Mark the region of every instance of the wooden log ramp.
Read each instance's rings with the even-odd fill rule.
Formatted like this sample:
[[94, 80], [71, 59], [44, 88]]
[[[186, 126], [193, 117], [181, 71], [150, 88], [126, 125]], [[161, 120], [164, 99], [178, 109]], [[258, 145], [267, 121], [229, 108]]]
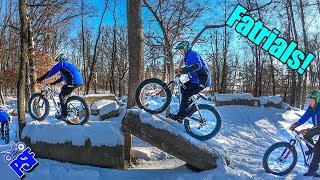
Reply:
[[[127, 133], [131, 134], [156, 147], [186, 162], [187, 166], [199, 171], [213, 169], [217, 167], [217, 165], [227, 164], [228, 166], [230, 163], [230, 159], [226, 150], [221, 150], [221, 144], [216, 147], [212, 147], [217, 143], [210, 143], [211, 140], [203, 142], [194, 139], [190, 136], [182, 135], [184, 133], [179, 133], [179, 131], [183, 131], [183, 128], [177, 128], [178, 133], [173, 131], [175, 127], [169, 124], [167, 125], [171, 127], [171, 131], [166, 128], [160, 128], [155, 126], [151, 123], [147, 123], [140, 117], [139, 113], [129, 110], [122, 122], [122, 129]], [[152, 119], [154, 116], [150, 114], [150, 121], [154, 121]], [[224, 163], [216, 163], [220, 160], [224, 161]], [[168, 123], [165, 120], [164, 123]]]

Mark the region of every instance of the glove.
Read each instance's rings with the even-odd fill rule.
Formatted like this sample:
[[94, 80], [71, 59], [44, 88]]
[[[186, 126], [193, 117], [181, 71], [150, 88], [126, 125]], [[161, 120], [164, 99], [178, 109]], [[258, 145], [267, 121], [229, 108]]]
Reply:
[[49, 85], [53, 86], [57, 84], [56, 80], [55, 82], [49, 83]]
[[40, 83], [44, 80], [41, 78], [42, 77], [36, 79], [37, 84], [38, 83]]
[[299, 131], [300, 134], [305, 135], [306, 135], [306, 134], [308, 130], [309, 129], [303, 129]]
[[290, 126], [289, 130], [293, 131], [297, 126], [297, 125], [298, 124], [294, 123]]
[[48, 71], [47, 73], [40, 77], [35, 80], [37, 81], [35, 82], [40, 83], [44, 80], [45, 80], [49, 73]]
[[184, 71], [180, 68], [179, 68], [175, 70], [175, 74], [182, 74], [182, 71]]

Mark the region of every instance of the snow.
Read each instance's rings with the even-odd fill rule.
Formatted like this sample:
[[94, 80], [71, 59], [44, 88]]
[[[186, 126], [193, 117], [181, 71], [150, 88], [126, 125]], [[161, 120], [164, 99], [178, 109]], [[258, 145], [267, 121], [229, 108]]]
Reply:
[[[264, 106], [256, 107], [230, 105], [216, 107], [222, 116], [222, 126], [220, 132], [212, 139], [204, 142], [206, 147], [219, 144], [230, 153], [231, 161], [230, 167], [219, 161], [216, 169], [195, 173], [191, 171], [184, 166], [184, 162], [160, 150], [133, 136], [132, 153], [136, 160], [138, 165], [133, 165], [131, 169], [127, 170], [121, 170], [79, 165], [38, 158], [39, 164], [33, 171], [26, 173], [26, 179], [39, 180], [46, 179], [50, 180], [79, 179], [90, 179], [94, 180], [111, 179], [115, 180], [120, 179], [185, 179], [189, 180], [198, 179], [230, 179], [234, 180], [243, 179], [311, 179], [301, 175], [308, 170], [304, 167], [300, 149], [298, 147], [298, 161], [296, 166], [292, 172], [285, 176], [281, 177], [266, 173], [262, 166], [262, 157], [267, 148], [276, 142], [285, 141], [287, 142], [292, 136], [288, 129], [292, 123], [296, 122], [305, 111], [293, 108], [293, 110], [279, 109]], [[36, 126], [37, 122], [30, 122], [28, 115], [27, 122], [35, 127], [31, 131], [37, 131], [37, 127], [41, 132], [37, 133], [38, 138], [48, 138], [53, 141], [54, 136], [66, 136], [70, 133], [75, 135], [73, 126], [67, 127], [59, 121], [50, 118], [45, 121]], [[109, 126], [114, 125], [113, 129], [120, 128], [121, 120], [119, 117], [109, 119], [105, 125], [101, 122], [90, 122], [88, 126], [96, 127], [89, 133], [95, 133], [95, 138], [102, 142], [94, 142], [97, 144], [108, 141], [103, 139], [112, 139], [115, 131]], [[178, 133], [196, 144], [197, 142], [186, 134], [183, 126], [174, 122], [170, 123], [137, 109], [132, 110], [144, 117], [144, 122], [154, 124], [161, 128], [166, 128], [174, 133]], [[0, 179], [18, 179], [14, 172], [10, 169], [6, 163], [0, 160]], [[11, 140], [18, 141], [16, 134], [18, 125], [17, 121], [17, 117], [13, 117], [13, 121], [10, 125], [10, 134]], [[48, 123], [60, 132], [47, 132], [41, 128]], [[0, 139], [0, 152], [11, 148]], [[177, 111], [178, 105], [175, 96], [171, 107], [171, 111]], [[311, 127], [310, 121], [297, 129]], [[202, 100], [200, 102], [215, 106], [213, 102]], [[82, 144], [83, 139], [78, 138], [74, 143]], [[126, 113], [120, 106], [120, 116], [122, 116]], [[93, 132], [98, 128], [99, 133]], [[50, 117], [55, 113], [50, 112]], [[148, 116], [152, 117], [148, 121]], [[83, 127], [83, 129], [91, 127]], [[61, 130], [65, 128], [69, 130]]]
[[105, 105], [110, 103], [112, 101], [104, 99], [102, 100], [101, 100], [94, 102], [94, 103], [91, 107], [92, 110], [95, 110], [100, 109]]
[[122, 145], [124, 141], [123, 136], [121, 132], [121, 123], [114, 121], [106, 121], [108, 122], [101, 121], [97, 121], [91, 122], [87, 125], [80, 126], [72, 125], [68, 125], [64, 122], [57, 123], [53, 124], [33, 121], [26, 126], [22, 134], [22, 138], [29, 137], [32, 143], [39, 142], [48, 142], [52, 144], [70, 142], [74, 145], [79, 146], [84, 146], [87, 139], [90, 139], [92, 146], [96, 146], [98, 147], [104, 145], [111, 146]]
[[262, 96], [258, 98], [261, 105], [265, 105], [266, 104], [269, 102], [276, 104], [280, 104], [281, 102], [281, 98], [278, 96]]
[[108, 121], [102, 121], [94, 116], [90, 116], [96, 121], [90, 121], [86, 124], [81, 126], [73, 125], [67, 125], [65, 122], [54, 119], [54, 116], [49, 116], [48, 119], [41, 122], [35, 121], [30, 121], [24, 129], [22, 133], [22, 138], [26, 137], [30, 138], [32, 143], [38, 142], [61, 143], [70, 142], [74, 145], [80, 146], [84, 146], [87, 139], [90, 139], [92, 146], [96, 146], [98, 147], [104, 145], [111, 146], [122, 145], [124, 142], [123, 136], [121, 128], [121, 121], [125, 114], [126, 110], [126, 106], [121, 106], [119, 116], [108, 119]]
[[165, 119], [164, 117], [157, 115], [152, 115], [140, 109], [130, 109], [129, 111], [135, 114], [139, 115], [140, 118], [142, 123], [152, 124], [151, 125], [156, 128], [165, 130], [174, 134], [182, 137], [189, 142], [202, 149], [206, 149], [214, 155], [221, 158], [221, 159], [225, 159], [224, 155], [228, 152], [227, 151], [217, 140], [213, 139], [209, 141], [200, 141], [191, 137], [185, 130], [183, 124], [178, 123], [173, 121], [169, 119]]
[[95, 97], [108, 96], [115, 96], [112, 94], [87, 94], [89, 95], [85, 95], [84, 98], [91, 97]]
[[240, 100], [253, 100], [253, 96], [251, 94], [247, 93], [243, 93], [227, 94], [221, 94], [215, 93], [215, 97], [217, 101], [225, 101]]
[[109, 100], [105, 100], [104, 103], [106, 103], [102, 106], [104, 107], [101, 107], [100, 111], [100, 115], [108, 114], [109, 113], [118, 109], [119, 109], [119, 106], [116, 101]]

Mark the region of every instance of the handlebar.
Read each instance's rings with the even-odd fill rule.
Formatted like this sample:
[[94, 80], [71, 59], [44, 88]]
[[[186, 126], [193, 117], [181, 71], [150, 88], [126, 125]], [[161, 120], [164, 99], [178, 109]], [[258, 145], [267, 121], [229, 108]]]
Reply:
[[298, 131], [296, 130], [292, 130], [298, 135], [302, 134]]

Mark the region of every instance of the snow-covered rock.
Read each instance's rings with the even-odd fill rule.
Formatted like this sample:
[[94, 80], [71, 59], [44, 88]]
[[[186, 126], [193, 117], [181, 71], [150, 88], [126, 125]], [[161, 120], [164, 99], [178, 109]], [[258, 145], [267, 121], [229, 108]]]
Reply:
[[116, 101], [108, 100], [104, 100], [103, 107], [102, 106], [99, 113], [100, 115], [100, 119], [103, 120], [113, 117], [115, 117], [119, 115], [119, 106]]
[[278, 96], [262, 96], [258, 98], [259, 102], [259, 104], [265, 106], [265, 107], [269, 107], [282, 108], [281, 102], [281, 98]]
[[268, 103], [280, 104], [281, 102], [281, 98], [278, 96], [262, 96], [258, 98], [261, 105], [266, 105]]
[[28, 122], [22, 133], [22, 141], [26, 143], [38, 157], [66, 162], [102, 167], [116, 168], [120, 169], [124, 169], [124, 141], [123, 132], [121, 126], [121, 120], [124, 116], [126, 111], [124, 107], [120, 107], [120, 116], [112, 118], [110, 121], [91, 121], [87, 124], [79, 126], [73, 125], [68, 125], [64, 122], [56, 120], [50, 115], [48, 119], [41, 122], [35, 121]]
[[217, 101], [225, 101], [240, 100], [254, 100], [253, 96], [251, 94], [247, 93], [243, 93], [227, 94], [223, 94], [215, 93], [215, 97]]
[[230, 94], [221, 94], [215, 93], [215, 100], [216, 106], [233, 105], [245, 105], [254, 106], [256, 100], [254, 98], [251, 94], [247, 93], [240, 93]]
[[[97, 116], [95, 115], [99, 115], [100, 111], [102, 108], [105, 109], [104, 111], [108, 110], [108, 108], [114, 108], [110, 110], [117, 110], [118, 112], [119, 108], [118, 104], [117, 102], [112, 100], [102, 99], [103, 100], [99, 100], [95, 102], [94, 103], [91, 107], [91, 114]], [[109, 116], [112, 117], [116, 117], [114, 116]]]
[[98, 101], [104, 99], [116, 101], [118, 105], [119, 103], [119, 101], [117, 97], [113, 94], [87, 94], [89, 95], [85, 95], [84, 97], [87, 102], [90, 108], [96, 101]]

